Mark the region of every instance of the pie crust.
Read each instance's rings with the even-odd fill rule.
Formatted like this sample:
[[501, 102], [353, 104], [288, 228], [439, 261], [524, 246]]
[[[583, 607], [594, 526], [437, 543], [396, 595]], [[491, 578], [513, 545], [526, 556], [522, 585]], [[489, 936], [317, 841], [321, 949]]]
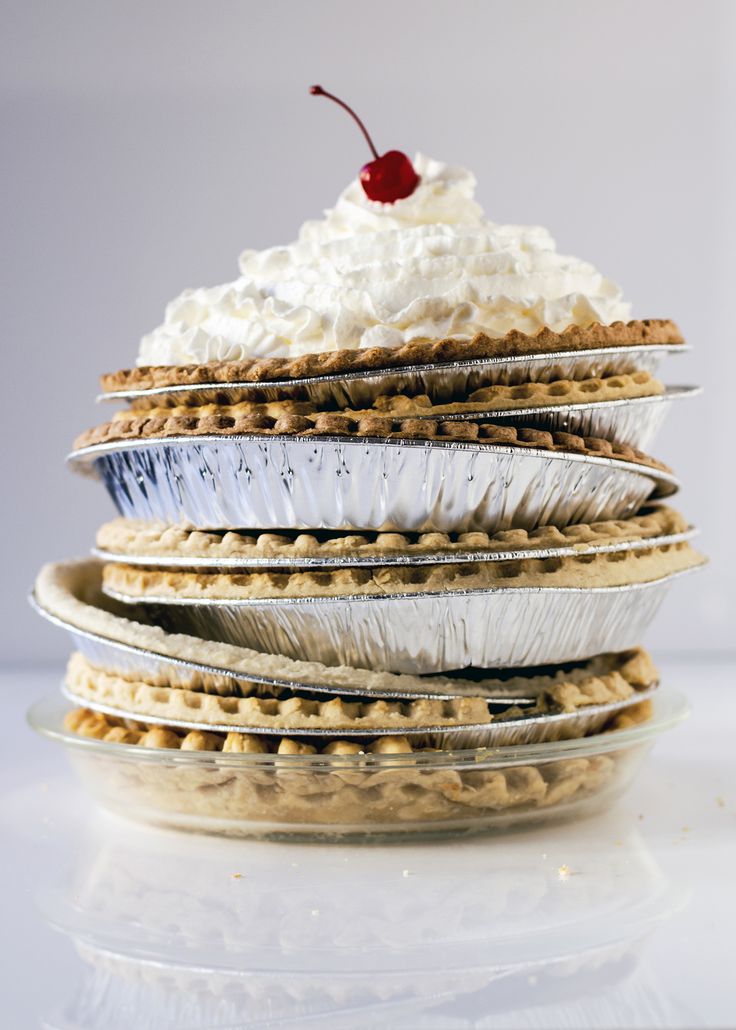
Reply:
[[444, 591], [537, 587], [601, 588], [649, 582], [701, 565], [704, 560], [686, 541], [647, 549], [549, 558], [444, 564], [353, 567], [324, 570], [246, 572], [242, 573], [172, 570], [108, 563], [103, 567], [103, 590], [131, 601], [151, 599], [240, 600], [278, 598], [381, 596]]
[[[67, 715], [65, 725], [72, 733], [106, 742], [183, 751], [214, 752], [210, 761], [186, 763], [137, 761], [128, 757], [85, 755], [98, 792], [129, 812], [137, 808], [162, 824], [193, 828], [203, 819], [207, 828], [228, 834], [256, 833], [274, 830], [334, 827], [334, 832], [364, 828], [380, 831], [382, 826], [421, 830], [426, 825], [470, 828], [490, 825], [496, 812], [511, 815], [540, 810], [561, 811], [620, 788], [641, 751], [627, 745], [604, 754], [486, 768], [475, 763], [453, 763], [451, 752], [445, 767], [431, 764], [431, 757], [444, 753], [413, 748], [407, 736], [383, 737], [364, 745], [335, 738], [320, 749], [287, 736], [270, 740], [242, 733], [219, 734], [201, 730], [183, 731], [115, 718], [79, 708]], [[628, 728], [651, 717], [651, 702], [644, 701], [612, 719], [607, 731]], [[227, 751], [250, 755], [239, 769]]]
[[670, 473], [666, 465], [629, 446], [591, 437], [585, 438], [571, 434], [464, 421], [421, 419], [392, 419], [375, 416], [355, 420], [341, 413], [324, 412], [309, 416], [284, 415], [277, 419], [263, 415], [247, 415], [236, 418], [223, 415], [187, 415], [152, 418], [130, 413], [83, 433], [74, 443], [75, 450], [108, 442], [213, 435], [297, 436], [306, 438], [328, 436], [404, 440], [438, 441], [444, 443], [455, 441], [524, 448], [532, 448], [633, 462]]
[[109, 373], [100, 377], [104, 392], [164, 388], [175, 385], [194, 385], [215, 383], [259, 382], [371, 371], [408, 366], [452, 362], [456, 361], [625, 346], [685, 343], [674, 321], [661, 319], [649, 319], [608, 325], [593, 324], [585, 328], [572, 325], [558, 334], [545, 327], [532, 336], [514, 329], [498, 340], [481, 333], [470, 340], [443, 339], [415, 341], [394, 349], [380, 348], [335, 351], [305, 355], [294, 358], [266, 358], [181, 366], [149, 366]]
[[279, 532], [212, 531], [190, 530], [164, 522], [117, 518], [101, 526], [96, 535], [96, 547], [108, 553], [137, 559], [156, 558], [224, 560], [237, 559], [293, 561], [296, 567], [304, 559], [343, 559], [348, 563], [355, 559], [400, 555], [410, 558], [443, 554], [516, 551], [565, 547], [585, 548], [645, 540], [649, 538], [683, 533], [691, 527], [675, 509], [664, 506], [647, 507], [628, 519], [602, 521], [565, 527], [544, 526], [533, 530], [509, 529], [490, 535], [481, 531], [456, 534], [379, 532], [317, 533], [303, 531]]
[[[38, 575], [34, 591], [37, 602], [53, 616], [81, 631], [178, 660], [218, 668], [247, 683], [249, 677], [265, 677], [295, 684], [318, 684], [339, 694], [347, 689], [367, 696], [379, 691], [386, 694], [416, 693], [485, 696], [505, 690], [510, 696], [527, 696], [534, 687], [527, 672], [520, 670], [512, 676], [489, 673], [471, 681], [466, 678], [441, 675], [426, 677], [373, 671], [349, 667], [329, 667], [317, 662], [297, 661], [286, 657], [182, 634], [171, 634], [157, 626], [135, 621], [118, 613], [124, 610], [101, 594], [101, 564], [94, 561], [77, 561], [45, 566]], [[550, 668], [538, 683], [538, 689], [553, 690], [556, 702], [563, 708], [574, 702], [581, 681], [593, 676], [599, 678], [617, 670], [633, 686], [648, 687], [657, 677], [647, 653], [639, 650], [618, 655], [601, 655], [580, 666]], [[230, 681], [192, 670], [190, 689], [233, 692]], [[162, 673], [161, 685], [170, 685]]]
[[[437, 753], [438, 749], [417, 746], [400, 733], [400, 719], [396, 718], [397, 736], [380, 736], [369, 742], [334, 739], [320, 746], [278, 735], [280, 729], [287, 731], [296, 727], [275, 727], [275, 736], [246, 734], [236, 731], [227, 733], [204, 730], [188, 730], [173, 726], [149, 725], [142, 721], [121, 718], [91, 709], [77, 708], [67, 713], [64, 719], [65, 728], [77, 734], [113, 743], [132, 744], [147, 748], [231, 752], [250, 754], [333, 755]], [[651, 717], [652, 702], [648, 699], [614, 714], [602, 732], [609, 732], [635, 725]], [[331, 723], [337, 734], [346, 727]], [[413, 724], [409, 718], [403, 724]]]
[[[137, 717], [238, 727], [268, 729], [274, 732], [325, 730], [360, 732], [380, 730], [400, 733], [408, 728], [439, 727], [480, 724], [511, 718], [577, 711], [591, 705], [607, 704], [628, 699], [638, 690], [646, 689], [657, 682], [657, 673], [645, 651], [604, 656], [600, 667], [609, 669], [596, 676], [594, 662], [580, 670], [577, 682], [552, 682], [545, 676], [530, 677], [531, 694], [536, 697], [535, 705], [521, 710], [510, 696], [507, 708], [501, 712], [491, 711], [485, 698], [465, 696], [451, 699], [425, 698], [413, 700], [374, 700], [333, 697], [328, 700], [299, 696], [284, 697], [266, 696], [228, 697], [175, 687], [159, 686], [96, 667], [78, 653], [73, 654], [68, 664], [65, 683], [75, 697], [89, 703], [118, 709]], [[643, 672], [650, 682], [641, 684]]]

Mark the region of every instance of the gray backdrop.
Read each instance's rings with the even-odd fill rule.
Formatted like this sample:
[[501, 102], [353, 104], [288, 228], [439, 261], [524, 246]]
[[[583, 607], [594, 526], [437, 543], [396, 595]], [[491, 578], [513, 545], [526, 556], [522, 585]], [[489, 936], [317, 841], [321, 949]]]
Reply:
[[703, 546], [713, 559], [709, 572], [678, 586], [648, 639], [663, 652], [734, 648], [735, 572], [729, 553], [734, 492], [730, 442], [733, 401], [736, 159], [734, 141], [736, 4], [727, 2], [590, 2], [488, 2], [429, 0], [353, 2], [124, 2], [3, 0], [0, 29], [0, 102], [3, 123], [2, 190], [2, 513], [3, 525], [2, 656], [8, 663], [44, 662], [66, 654], [66, 640], [31, 615], [23, 598], [41, 561], [83, 554], [111, 508], [99, 486], [70, 475], [62, 461], [76, 432], [102, 419], [93, 402], [99, 372], [133, 364], [140, 335], [159, 323], [165, 303], [183, 288], [234, 278], [239, 250], [290, 241], [306, 217], [318, 216], [368, 157], [358, 132], [338, 111], [306, 94], [314, 80], [344, 95], [363, 114], [381, 149], [418, 150], [474, 169], [487, 215], [497, 221], [539, 222], [552, 230], [562, 251], [585, 257], [623, 285], [638, 317], [675, 317], [697, 350], [664, 369], [670, 382], [704, 382], [708, 395], [681, 408], [662, 436], [657, 455], [673, 464], [686, 482], [678, 504], [703, 530]]

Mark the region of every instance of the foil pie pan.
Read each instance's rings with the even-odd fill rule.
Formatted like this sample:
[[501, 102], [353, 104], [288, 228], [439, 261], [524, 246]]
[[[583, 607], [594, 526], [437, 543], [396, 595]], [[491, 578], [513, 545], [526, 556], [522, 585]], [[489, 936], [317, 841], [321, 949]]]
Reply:
[[376, 440], [356, 438], [240, 435], [187, 437], [108, 443], [83, 448], [68, 456], [73, 468], [101, 478], [121, 515], [132, 518], [157, 519], [201, 529], [341, 529], [460, 532], [480, 530], [490, 533], [513, 527], [531, 529], [544, 524], [564, 525], [630, 516], [652, 496], [665, 497], [677, 491], [678, 482], [670, 473], [620, 459], [459, 441]]
[[67, 699], [76, 705], [149, 725], [163, 725], [183, 729], [225, 733], [236, 732], [280, 739], [284, 736], [318, 742], [336, 739], [367, 741], [382, 737], [407, 736], [414, 746], [440, 749], [501, 747], [581, 738], [599, 732], [614, 715], [653, 696], [657, 686], [635, 693], [629, 698], [606, 704], [590, 705], [576, 711], [530, 716], [523, 715], [488, 723], [460, 724], [452, 726], [396, 727], [381, 729], [340, 728], [275, 730], [271, 727], [240, 727], [227, 724], [205, 723], [173, 718], [150, 717], [78, 696], [63, 684], [62, 692]]
[[178, 597], [134, 599], [107, 589], [107, 595], [124, 603], [143, 604], [157, 624], [171, 631], [334, 666], [344, 665], [378, 671], [424, 675], [474, 667], [487, 669], [555, 664], [585, 659], [601, 653], [625, 650], [637, 646], [674, 580], [686, 572], [679, 572], [648, 583], [602, 588], [524, 587], [384, 595], [233, 600], [190, 599]]
[[663, 358], [669, 354], [686, 352], [690, 349], [680, 343], [590, 349], [585, 351], [567, 351], [410, 366], [390, 369], [264, 382], [237, 382], [174, 386], [137, 390], [111, 391], [98, 396], [98, 401], [149, 401], [153, 407], [162, 403], [201, 405], [212, 403], [236, 403], [244, 399], [260, 403], [284, 399], [307, 400], [317, 404], [341, 407], [369, 407], [378, 397], [400, 393], [427, 394], [434, 402], [445, 402], [489, 385], [514, 385], [525, 382], [549, 382], [560, 379], [579, 379], [640, 371], [656, 372]]
[[432, 551], [412, 553], [389, 552], [385, 554], [357, 555], [349, 552], [336, 556], [313, 555], [288, 557], [282, 555], [255, 557], [228, 556], [224, 557], [188, 556], [133, 555], [111, 552], [101, 548], [91, 548], [91, 554], [104, 562], [151, 568], [246, 570], [259, 568], [320, 569], [385, 566], [407, 566], [524, 560], [582, 556], [609, 553], [620, 553], [664, 547], [691, 540], [699, 534], [699, 530], [691, 525], [684, 532], [608, 543], [508, 550]]
[[[650, 450], [675, 401], [696, 396], [702, 392], [702, 388], [691, 386], [671, 386], [663, 394], [646, 397], [560, 405], [545, 405], [502, 411], [483, 411], [453, 415], [454, 420], [491, 421], [503, 424], [521, 425], [551, 432], [562, 431], [585, 437], [603, 438], [618, 444], [623, 444], [645, 451]], [[418, 415], [419, 419], [433, 417]]]
[[480, 696], [506, 703], [511, 699], [521, 704], [535, 700], [534, 693], [520, 693], [510, 687], [495, 689], [492, 695], [477, 680], [484, 675], [482, 670], [474, 670], [475, 678], [456, 680], [452, 690], [448, 691], [448, 680], [437, 682], [427, 676], [425, 689], [416, 691], [371, 689], [341, 684], [339, 688], [318, 683], [292, 679], [281, 679], [237, 672], [227, 668], [183, 660], [126, 644], [79, 628], [48, 611], [31, 594], [29, 601], [36, 612], [51, 623], [69, 634], [75, 648], [94, 666], [119, 674], [122, 678], [137, 679], [154, 684], [218, 694], [222, 696], [247, 696], [252, 694], [281, 697], [292, 694], [339, 696], [394, 700], [415, 700], [430, 696], [441, 701], [466, 696]]

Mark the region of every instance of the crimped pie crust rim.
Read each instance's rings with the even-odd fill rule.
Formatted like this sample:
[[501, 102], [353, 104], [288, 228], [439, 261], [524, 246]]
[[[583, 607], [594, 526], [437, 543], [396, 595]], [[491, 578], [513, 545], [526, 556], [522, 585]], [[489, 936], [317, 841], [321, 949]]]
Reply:
[[[272, 656], [234, 645], [213, 643], [185, 634], [173, 634], [106, 611], [87, 600], [80, 600], [80, 578], [89, 581], [89, 572], [101, 573], [100, 564], [88, 560], [45, 565], [39, 573], [31, 600], [40, 615], [67, 632], [75, 633], [126, 652], [153, 658], [199, 675], [314, 693], [336, 693], [391, 697], [451, 696], [475, 690], [488, 693], [489, 678], [470, 685], [445, 674], [432, 677], [432, 691], [427, 679], [403, 673], [399, 674], [344, 667], [329, 667], [317, 662], [298, 661], [282, 656]], [[245, 662], [260, 664], [262, 670], [255, 672], [242, 666]], [[201, 655], [203, 648], [219, 657], [203, 661]], [[142, 635], [148, 646], [140, 645]], [[512, 693], [507, 683], [505, 692]]]
[[[95, 398], [96, 404], [124, 400], [134, 405], [138, 400], [205, 394], [215, 391], [252, 391], [316, 386], [347, 382], [356, 382], [415, 374], [419, 368], [425, 373], [442, 371], [455, 372], [482, 366], [511, 365], [533, 361], [539, 363], [574, 359], [583, 355], [602, 358], [623, 355], [631, 351], [638, 353], [675, 352], [687, 353], [693, 349], [685, 343], [664, 343], [660, 344], [635, 344], [579, 350], [556, 351], [454, 361], [433, 364], [411, 365], [374, 370], [370, 369], [351, 373], [307, 376], [297, 379], [279, 379], [264, 381], [232, 380], [170, 385], [136, 389], [119, 389], [98, 393]], [[676, 387], [665, 388], [665, 395], [627, 399], [641, 401], [659, 399], [666, 400], [667, 389], [680, 389]], [[585, 406], [612, 402], [591, 402]], [[158, 366], [168, 368], [174, 366]]]
[[[621, 750], [673, 728], [688, 716], [689, 708], [683, 695], [672, 687], [658, 690], [653, 714], [643, 721], [621, 729], [574, 739], [539, 743], [510, 745], [500, 748], [455, 749], [369, 754], [318, 754], [252, 753], [151, 748], [83, 736], [65, 728], [60, 711], [61, 703], [58, 693], [36, 702], [29, 711], [29, 721], [38, 732], [67, 746], [138, 760], [155, 765], [161, 762], [203, 764], [218, 767], [256, 768], [266, 766], [328, 771], [332, 768], [345, 769], [368, 765], [373, 768], [423, 768], [439, 770], [457, 765], [479, 770], [504, 770], [514, 765], [579, 757], [593, 757]], [[47, 708], [53, 708], [57, 725], [48, 726]], [[670, 710], [658, 714], [657, 708], [668, 703]]]
[[[525, 558], [559, 557], [634, 550], [691, 540], [700, 531], [669, 506], [645, 505], [635, 515], [622, 519], [601, 520], [559, 528], [547, 525], [532, 530], [516, 529], [487, 533], [404, 533], [380, 531], [327, 532], [325, 541], [315, 538], [314, 531], [302, 530], [283, 531], [229, 530], [221, 536], [210, 530], [192, 530], [154, 520], [115, 518], [99, 528], [92, 554], [105, 562], [171, 568], [315, 568], [336, 566], [392, 565], [514, 560]], [[200, 549], [211, 553], [191, 553], [187, 543], [195, 537], [205, 538]], [[168, 531], [180, 534], [173, 546], [157, 544]], [[381, 538], [402, 537], [401, 543], [385, 548], [380, 545]], [[426, 537], [447, 537], [447, 542], [431, 544], [421, 542]], [[460, 537], [483, 538], [472, 544]], [[641, 523], [654, 522], [651, 533]], [[152, 540], [155, 551], [146, 550], [148, 540]], [[581, 539], [580, 530], [588, 531], [587, 539]], [[275, 537], [270, 549], [266, 539]], [[263, 549], [258, 543], [265, 537]]]
[[105, 595], [113, 600], [132, 605], [148, 604], [160, 606], [243, 607], [257, 607], [304, 606], [339, 603], [382, 602], [444, 598], [448, 599], [479, 595], [492, 596], [502, 594], [608, 594], [650, 589], [696, 572], [703, 563], [663, 575], [656, 580], [619, 585], [597, 587], [561, 586], [536, 586], [491, 588], [371, 595], [364, 594], [274, 598], [230, 599], [226, 600], [177, 598], [157, 596], [142, 598], [128, 596], [113, 590], [105, 590]]
[[394, 417], [378, 414], [353, 417], [338, 411], [318, 411], [308, 415], [283, 414], [279, 417], [253, 413], [230, 416], [207, 411], [206, 407], [190, 409], [204, 414], [151, 416], [146, 414], [127, 413], [83, 432], [74, 443], [74, 453], [109, 443], [212, 437], [216, 439], [241, 438], [349, 440], [423, 444], [445, 443], [474, 445], [482, 447], [503, 446], [519, 449], [537, 448], [546, 452], [569, 452], [591, 456], [604, 456], [666, 469], [662, 463], [628, 444], [556, 430], [550, 431], [521, 426], [499, 425], [491, 421], [455, 419], [451, 416], [434, 418]]
[[[503, 337], [494, 339], [480, 332], [470, 340], [445, 339], [407, 344], [395, 349], [383, 348], [331, 351], [283, 359], [267, 358], [233, 362], [213, 362], [200, 365], [168, 366], [146, 366], [105, 374], [100, 378], [103, 392], [146, 388], [140, 384], [179, 385], [188, 374], [196, 377], [186, 381], [184, 385], [211, 385], [214, 379], [198, 378], [209, 374], [216, 378], [223, 368], [231, 371], [234, 378], [242, 382], [268, 383], [277, 380], [296, 380], [325, 375], [333, 376], [358, 371], [382, 371], [438, 363], [442, 364], [482, 357], [503, 357], [551, 353], [568, 350], [576, 352], [588, 349], [632, 345], [683, 344], [684, 340], [676, 324], [668, 319], [647, 319], [603, 325], [597, 322], [585, 328], [573, 325], [558, 333], [543, 327], [534, 336], [513, 329]], [[328, 371], [316, 371], [323, 365]]]
[[[440, 724], [423, 726], [369, 727], [364, 729], [345, 727], [323, 729], [291, 727], [287, 728], [230, 725], [200, 722], [134, 713], [109, 704], [92, 701], [63, 684], [61, 693], [72, 704], [101, 714], [175, 731], [200, 732], [221, 735], [235, 733], [246, 736], [284, 740], [294, 739], [297, 743], [305, 738], [324, 741], [325, 745], [336, 742], [354, 743], [372, 738], [371, 743], [404, 738], [411, 744], [411, 738], [433, 735], [459, 735], [486, 730], [499, 726], [507, 727], [528, 724], [530, 717], [493, 722]], [[610, 713], [611, 719], [626, 714], [629, 709], [651, 701], [659, 688], [654, 684], [647, 690], [610, 704], [580, 708], [575, 713], [556, 712], [543, 716], [546, 723], [555, 724], [570, 719], [572, 715], [597, 714], [602, 709]], [[444, 747], [420, 748], [412, 754], [428, 751], [434, 753], [450, 750]], [[489, 745], [490, 749], [505, 748], [511, 745]], [[598, 733], [609, 732], [604, 729]]]
[[[510, 561], [514, 568], [507, 572], [498, 562], [477, 563], [479, 570], [466, 577], [461, 573], [461, 563], [425, 565], [419, 567], [425, 579], [416, 589], [406, 590], [405, 574], [412, 569], [412, 565], [331, 568], [327, 570], [231, 572], [191, 572], [187, 570], [147, 569], [136, 565], [112, 564], [103, 566], [102, 590], [105, 595], [125, 603], [222, 607], [258, 606], [272, 600], [280, 605], [288, 601], [295, 603], [421, 598], [428, 595], [449, 597], [499, 593], [579, 591], [591, 593], [659, 583], [681, 573], [696, 570], [705, 560], [685, 541], [673, 544], [589, 555], [576, 554], [552, 559], [537, 557]], [[347, 583], [345, 592], [340, 592], [340, 579], [347, 572], [354, 576], [367, 575], [366, 590], [350, 592], [351, 583]], [[220, 593], [177, 593], [177, 583], [183, 589], [198, 589], [200, 582], [210, 588], [215, 580]], [[308, 591], [310, 577], [321, 577], [328, 592], [318, 593], [318, 584]], [[573, 580], [578, 578], [580, 582], [544, 583], [554, 578]], [[156, 594], [156, 580], [171, 592]], [[251, 583], [255, 589], [249, 597], [243, 595]], [[240, 584], [229, 584], [234, 579], [250, 581]], [[544, 566], [559, 563], [554, 569]], [[513, 586], [520, 579], [524, 585]], [[486, 576], [490, 582], [479, 582]], [[147, 579], [155, 581], [148, 587]]]
[[[613, 714], [649, 698], [659, 685], [659, 674], [648, 653], [640, 648], [599, 656], [587, 662], [570, 678], [531, 677], [537, 683], [526, 700], [513, 696], [500, 700], [470, 695], [448, 699], [428, 696], [410, 699], [347, 698], [334, 694], [325, 701], [299, 697], [285, 698], [244, 697], [229, 698], [190, 689], [153, 684], [141, 678], [129, 679], [112, 670], [96, 666], [77, 651], [71, 655], [62, 690], [72, 702], [120, 717], [180, 728], [204, 728], [214, 732], [250, 732], [268, 735], [324, 736], [338, 734], [350, 736], [389, 736], [460, 729], [481, 729], [488, 726], [530, 725], [530, 721], [563, 722], [553, 716]], [[521, 711], [510, 718], [503, 713], [516, 709]], [[192, 708], [202, 715], [194, 719]], [[142, 711], [141, 705], [156, 710]], [[162, 706], [175, 711], [158, 711]]]

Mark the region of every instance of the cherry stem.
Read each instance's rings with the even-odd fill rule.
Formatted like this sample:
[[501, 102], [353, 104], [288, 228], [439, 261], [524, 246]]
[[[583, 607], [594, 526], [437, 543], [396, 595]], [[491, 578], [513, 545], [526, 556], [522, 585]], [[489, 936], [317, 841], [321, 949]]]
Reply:
[[312, 85], [309, 91], [311, 95], [318, 96], [323, 96], [331, 100], [348, 112], [358, 125], [362, 132], [375, 159], [379, 159], [379, 155], [373, 142], [371, 137], [362, 121], [351, 107], [342, 100], [333, 94], [325, 90], [319, 85]]

